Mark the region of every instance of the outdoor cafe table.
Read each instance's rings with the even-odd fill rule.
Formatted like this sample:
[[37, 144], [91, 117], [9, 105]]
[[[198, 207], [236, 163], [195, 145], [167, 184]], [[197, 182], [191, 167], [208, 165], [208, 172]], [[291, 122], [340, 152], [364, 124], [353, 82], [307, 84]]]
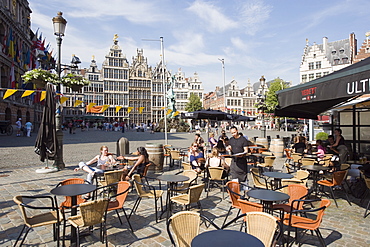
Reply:
[[304, 165], [306, 166], [301, 166], [301, 170], [302, 169], [309, 171], [312, 175], [313, 181], [311, 189], [310, 194], [314, 192], [316, 197], [317, 195], [317, 182], [319, 179], [320, 172], [323, 172], [328, 170], [332, 168], [328, 167], [327, 167], [320, 165]]
[[192, 240], [191, 245], [193, 247], [202, 247], [206, 246], [219, 247], [231, 246], [260, 247], [264, 247], [264, 244], [257, 238], [252, 235], [240, 231], [232, 230], [214, 230], [208, 231], [202, 233], [198, 235]]
[[[70, 185], [65, 185], [57, 187], [51, 190], [50, 193], [59, 196], [70, 196], [71, 198], [71, 203], [73, 205], [71, 206], [77, 205], [77, 196], [92, 192], [96, 189], [96, 186], [91, 184], [68, 184]], [[77, 237], [76, 228], [72, 226], [71, 227], [71, 246], [75, 244], [77, 241]], [[77, 209], [76, 207], [72, 207], [71, 210], [71, 216], [73, 216], [77, 214]]]
[[163, 211], [161, 215], [162, 216], [164, 212], [168, 211], [167, 212], [167, 219], [169, 216], [169, 214], [171, 210], [171, 205], [170, 201], [171, 195], [172, 197], [175, 189], [176, 189], [178, 181], [179, 182], [183, 182], [189, 180], [189, 177], [182, 175], [161, 175], [157, 177], [158, 180], [167, 182], [168, 186], [166, 202], [166, 210]]
[[282, 179], [289, 179], [294, 177], [293, 175], [285, 173], [279, 172], [264, 172], [263, 175], [274, 179], [274, 185], [273, 183], [274, 189], [281, 187], [282, 187], [281, 180]]
[[258, 189], [254, 189], [256, 190], [251, 190], [247, 192], [247, 196], [260, 200], [265, 212], [270, 213], [272, 213], [272, 206], [273, 202], [282, 201], [288, 200], [290, 197], [288, 194], [276, 191], [270, 190]]

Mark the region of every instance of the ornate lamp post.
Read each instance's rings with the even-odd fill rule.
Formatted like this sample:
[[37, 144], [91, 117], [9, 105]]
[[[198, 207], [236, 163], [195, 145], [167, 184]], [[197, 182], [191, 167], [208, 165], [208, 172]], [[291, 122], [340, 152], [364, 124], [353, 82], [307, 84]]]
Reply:
[[263, 138], [266, 138], [266, 131], [265, 120], [264, 113], [266, 105], [266, 100], [265, 87], [266, 85], [264, 76], [261, 76], [260, 81], [260, 85], [262, 89], [261, 93], [260, 102], [260, 108], [262, 111], [262, 118], [261, 129], [261, 133]]
[[[64, 36], [66, 26], [67, 22], [62, 16], [62, 12], [58, 12], [56, 17], [52, 18], [53, 23], [54, 31], [56, 38], [58, 49], [57, 72], [59, 80], [59, 82], [57, 85], [57, 92], [61, 93], [61, 87], [60, 83], [61, 75], [61, 52], [62, 36]], [[60, 105], [59, 105], [56, 116], [56, 131], [58, 143], [57, 150], [57, 154], [54, 165], [55, 166], [59, 169], [64, 169], [65, 165], [63, 161], [63, 133], [61, 127], [61, 109]]]

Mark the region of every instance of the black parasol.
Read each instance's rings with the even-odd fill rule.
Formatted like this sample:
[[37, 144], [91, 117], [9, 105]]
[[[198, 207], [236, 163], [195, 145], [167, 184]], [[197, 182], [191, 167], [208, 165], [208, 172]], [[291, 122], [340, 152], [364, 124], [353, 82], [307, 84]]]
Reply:
[[200, 119], [219, 120], [232, 120], [232, 118], [231, 114], [228, 114], [219, 110], [215, 110], [208, 109], [204, 110], [200, 110], [186, 113], [181, 113], [181, 118], [184, 119]]
[[43, 163], [47, 159], [54, 160], [56, 155], [57, 144], [56, 129], [56, 123], [55, 118], [56, 106], [55, 93], [53, 84], [47, 82], [46, 89], [46, 95], [42, 119], [40, 126], [35, 144], [35, 152], [40, 155], [40, 159]]

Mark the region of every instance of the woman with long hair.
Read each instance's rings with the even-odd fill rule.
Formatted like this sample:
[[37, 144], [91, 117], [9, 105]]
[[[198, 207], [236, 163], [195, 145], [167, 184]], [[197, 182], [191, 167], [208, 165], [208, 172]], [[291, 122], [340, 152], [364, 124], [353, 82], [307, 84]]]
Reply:
[[222, 178], [226, 177], [229, 171], [230, 167], [226, 164], [225, 159], [221, 157], [219, 153], [217, 148], [213, 148], [211, 152], [206, 160], [205, 167], [223, 167], [224, 171], [222, 177]]
[[149, 156], [146, 149], [143, 147], [138, 147], [137, 150], [138, 156], [136, 157], [130, 157], [120, 156], [116, 158], [118, 159], [122, 159], [136, 161], [133, 167], [129, 168], [124, 168], [124, 171], [128, 172], [124, 179], [124, 180], [128, 181], [130, 179], [134, 172], [138, 173], [141, 177], [142, 176], [146, 165], [149, 164]]

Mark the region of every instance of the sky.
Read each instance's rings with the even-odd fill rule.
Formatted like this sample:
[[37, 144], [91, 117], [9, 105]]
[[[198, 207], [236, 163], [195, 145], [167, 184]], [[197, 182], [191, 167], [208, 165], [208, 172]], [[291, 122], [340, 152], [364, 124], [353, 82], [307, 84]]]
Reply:
[[148, 60], [148, 64], [154, 68], [161, 59], [160, 41], [143, 41], [143, 39], [159, 40], [163, 36], [165, 59], [168, 69], [175, 73], [181, 68], [186, 77], [192, 77], [196, 71], [203, 84], [204, 92], [214, 91], [217, 86], [223, 87], [223, 75], [222, 64], [219, 59], [224, 59], [226, 84], [233, 80], [237, 80], [239, 88], [244, 88], [248, 82], [256, 83], [263, 74], [268, 82], [278, 77], [295, 85], [299, 83], [299, 68], [307, 38], [310, 45], [314, 43], [321, 44], [324, 36], [330, 42], [349, 38], [350, 33], [355, 33], [359, 48], [366, 37], [365, 33], [370, 30], [370, 0], [312, 0], [308, 1], [286, 0], [194, 0], [62, 0], [29, 0], [31, 11], [31, 28], [35, 33], [38, 28], [56, 56], [57, 47], [53, 30], [52, 19], [60, 10], [67, 21], [66, 31], [62, 44], [62, 64], [69, 64], [74, 53], [82, 61], [81, 68], [88, 68], [94, 55], [99, 70], [113, 42], [114, 33], [119, 35], [118, 43], [130, 64], [138, 49], [143, 49], [144, 55]]

